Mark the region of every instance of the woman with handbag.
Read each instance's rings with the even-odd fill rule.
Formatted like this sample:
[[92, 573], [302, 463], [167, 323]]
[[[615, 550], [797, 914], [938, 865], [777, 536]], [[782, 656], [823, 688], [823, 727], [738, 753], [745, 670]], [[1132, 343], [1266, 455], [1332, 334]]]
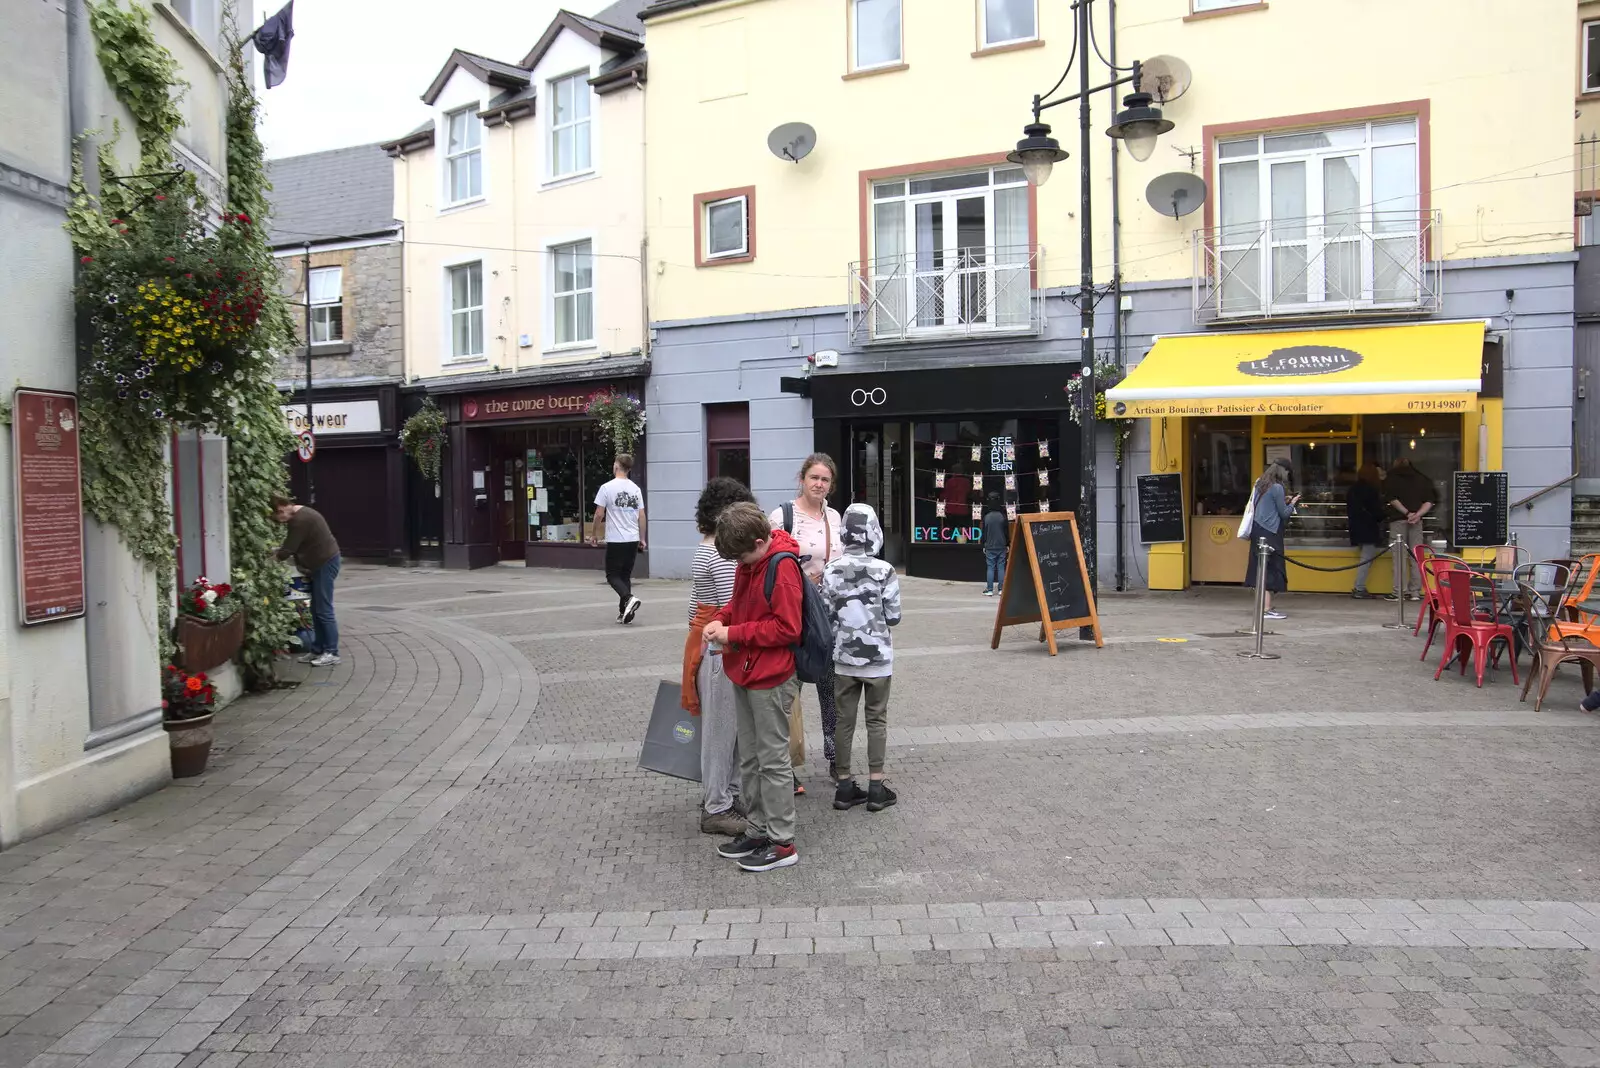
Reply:
[[1258, 541], [1265, 539], [1271, 548], [1266, 564], [1264, 587], [1263, 615], [1265, 619], [1279, 620], [1288, 618], [1285, 614], [1272, 608], [1272, 595], [1287, 590], [1287, 572], [1284, 554], [1286, 528], [1300, 495], [1289, 496], [1285, 489], [1290, 472], [1279, 461], [1269, 463], [1253, 489], [1250, 511], [1251, 527], [1249, 535], [1250, 548], [1246, 576], [1246, 587], [1256, 586], [1259, 563]]
[[[829, 560], [842, 554], [839, 513], [827, 505], [828, 497], [837, 478], [835, 462], [827, 454], [815, 453], [806, 458], [799, 473], [800, 495], [771, 512], [768, 518], [773, 528], [785, 530], [800, 544], [799, 554], [803, 572], [812, 584], [820, 583], [823, 571]], [[816, 685], [824, 736], [824, 752], [829, 764], [830, 783], [834, 777], [836, 708], [833, 678], [831, 672]], [[798, 700], [791, 718], [791, 761], [796, 770], [805, 763], [805, 749]], [[794, 791], [797, 796], [806, 792], [796, 773]]]

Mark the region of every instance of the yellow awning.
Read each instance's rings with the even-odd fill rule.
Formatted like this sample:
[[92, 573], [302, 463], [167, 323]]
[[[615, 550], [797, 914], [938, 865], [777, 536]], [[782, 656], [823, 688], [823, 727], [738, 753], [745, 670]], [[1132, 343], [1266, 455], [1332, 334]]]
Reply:
[[1477, 321], [1303, 331], [1163, 336], [1121, 383], [1106, 392], [1106, 412], [1109, 417], [1286, 415], [1468, 412], [1480, 387], [1485, 324]]

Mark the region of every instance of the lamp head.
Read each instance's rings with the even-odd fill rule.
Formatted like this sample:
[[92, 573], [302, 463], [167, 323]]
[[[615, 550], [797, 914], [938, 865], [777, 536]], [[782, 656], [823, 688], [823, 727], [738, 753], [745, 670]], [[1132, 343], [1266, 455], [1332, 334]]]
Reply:
[[1028, 182], [1035, 187], [1042, 186], [1049, 178], [1054, 163], [1067, 159], [1069, 154], [1061, 149], [1060, 144], [1050, 135], [1051, 126], [1036, 121], [1025, 126], [1023, 139], [1018, 142], [1015, 150], [1006, 156], [1009, 162], [1022, 166]]
[[1141, 162], [1150, 159], [1158, 136], [1173, 129], [1176, 124], [1164, 118], [1160, 109], [1152, 106], [1152, 96], [1147, 93], [1135, 92], [1124, 98], [1124, 110], [1117, 114], [1113, 123], [1106, 131], [1108, 136], [1122, 141], [1133, 158]]

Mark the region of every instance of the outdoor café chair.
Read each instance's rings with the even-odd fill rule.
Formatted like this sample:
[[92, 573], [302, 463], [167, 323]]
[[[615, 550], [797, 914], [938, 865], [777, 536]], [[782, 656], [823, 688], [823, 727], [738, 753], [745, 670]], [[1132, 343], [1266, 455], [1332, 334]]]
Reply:
[[[1475, 669], [1477, 687], [1482, 687], [1485, 665], [1496, 642], [1503, 642], [1506, 650], [1511, 656], [1511, 668], [1514, 682], [1519, 681], [1516, 662], [1515, 632], [1510, 624], [1480, 618], [1475, 610], [1472, 572], [1450, 567], [1437, 572], [1445, 623], [1444, 649], [1434, 679], [1439, 679], [1445, 666], [1459, 655], [1462, 675], [1466, 673], [1466, 649], [1470, 648]], [[1495, 589], [1492, 585], [1489, 590], [1492, 603], [1498, 603]], [[1498, 665], [1498, 652], [1493, 657], [1493, 667]]]
[[1426, 612], [1428, 627], [1427, 640], [1418, 660], [1425, 660], [1439, 626], [1445, 623], [1447, 618], [1443, 605], [1443, 592], [1438, 577], [1448, 571], [1471, 572], [1464, 563], [1454, 558], [1431, 554], [1421, 562], [1422, 585], [1422, 606], [1420, 610], [1414, 636], [1420, 631]]
[[1524, 583], [1519, 586], [1519, 597], [1528, 629], [1532, 662], [1520, 696], [1524, 701], [1537, 676], [1538, 682], [1535, 710], [1539, 711], [1555, 673], [1561, 664], [1572, 662], [1580, 663], [1585, 693], [1593, 689], [1595, 666], [1600, 663], [1600, 649], [1586, 643], [1571, 643], [1553, 635], [1552, 628], [1556, 606], [1535, 589]]
[[1569, 590], [1565, 605], [1566, 611], [1560, 613], [1554, 625], [1559, 638], [1580, 638], [1600, 647], [1600, 615], [1580, 610], [1577, 605], [1589, 600], [1594, 591], [1597, 576], [1600, 572], [1600, 554], [1588, 554], [1581, 558], [1576, 576], [1581, 576], [1581, 587]]

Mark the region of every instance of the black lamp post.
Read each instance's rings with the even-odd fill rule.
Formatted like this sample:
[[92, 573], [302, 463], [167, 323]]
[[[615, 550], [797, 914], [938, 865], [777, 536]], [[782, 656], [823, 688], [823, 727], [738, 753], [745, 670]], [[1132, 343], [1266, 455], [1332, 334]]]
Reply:
[[[1091, 87], [1088, 61], [1091, 48], [1098, 56], [1098, 46], [1094, 44], [1090, 10], [1093, 0], [1074, 0], [1075, 34], [1073, 58], [1054, 87], [1032, 101], [1033, 118], [1008, 160], [1021, 165], [1030, 184], [1036, 187], [1047, 182], [1054, 164], [1069, 158], [1041, 119], [1042, 110], [1076, 100], [1079, 104], [1080, 174], [1081, 279], [1078, 300], [1081, 334], [1079, 416], [1081, 445], [1080, 502], [1076, 510], [1092, 592], [1097, 593], [1096, 495], [1097, 491], [1094, 356], [1094, 308], [1092, 204], [1090, 159], [1092, 150], [1090, 100], [1093, 94], [1131, 82], [1137, 90], [1141, 77], [1141, 65], [1137, 60], [1128, 68], [1114, 67], [1102, 57], [1114, 80]], [[1132, 158], [1141, 162], [1151, 157], [1157, 137], [1175, 127], [1153, 104], [1151, 94], [1135, 91], [1124, 98], [1124, 108], [1104, 133], [1123, 142]], [[1079, 92], [1051, 100], [1043, 99], [1061, 87], [1071, 70], [1073, 60], [1078, 62]]]

